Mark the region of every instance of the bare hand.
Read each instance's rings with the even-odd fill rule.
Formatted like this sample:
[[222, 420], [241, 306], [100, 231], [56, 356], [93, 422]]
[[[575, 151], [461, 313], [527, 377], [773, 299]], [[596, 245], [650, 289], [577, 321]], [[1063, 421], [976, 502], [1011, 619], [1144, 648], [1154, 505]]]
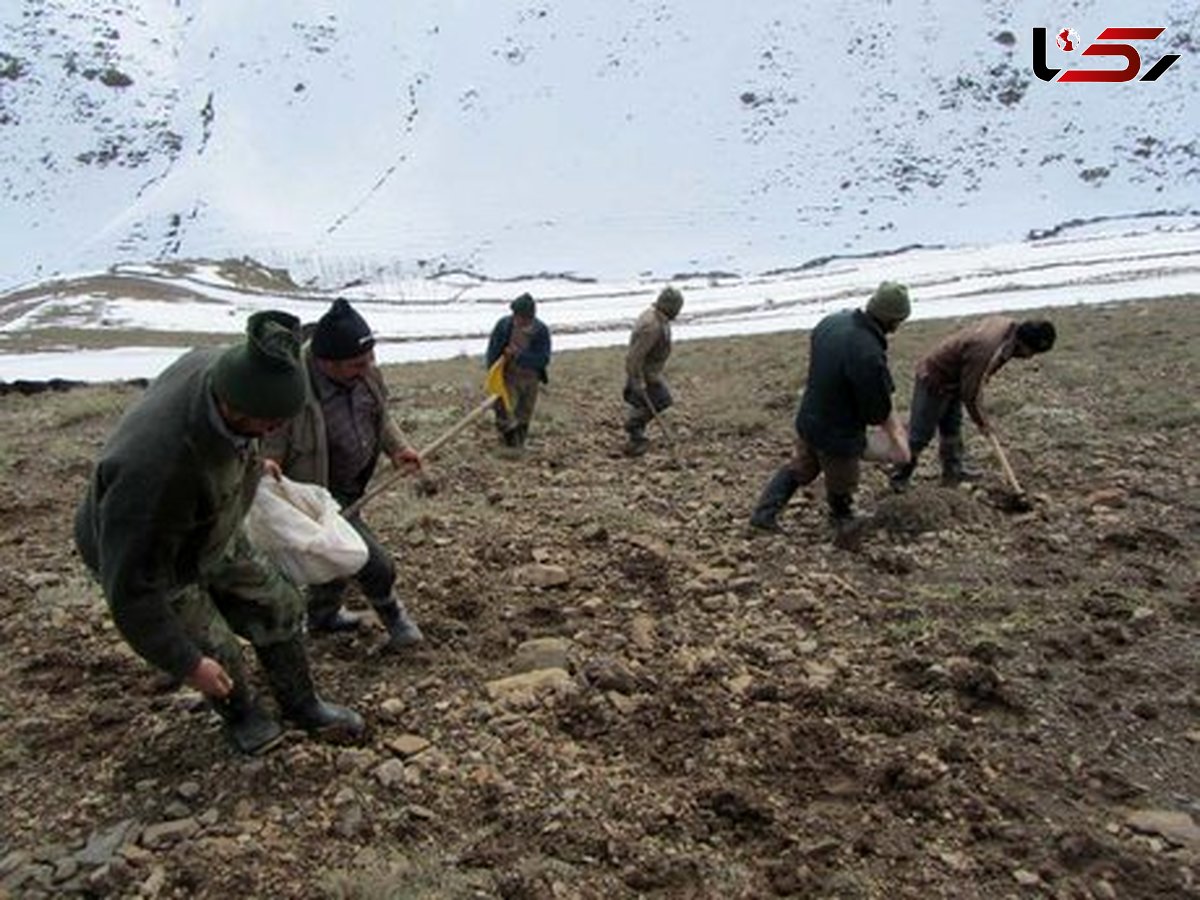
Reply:
[[898, 464], [903, 465], [911, 462], [911, 450], [906, 437], [902, 435], [895, 437], [890, 444], [889, 455], [892, 462]]
[[193, 670], [185, 679], [185, 683], [211, 698], [222, 699], [228, 696], [232, 692], [234, 684], [226, 670], [213, 658], [204, 655]]
[[405, 470], [411, 472], [416, 472], [421, 470], [423, 466], [423, 462], [419, 453], [413, 447], [405, 447], [393, 452], [391, 459], [395, 468]]
[[272, 478], [276, 481], [280, 481], [284, 475], [278, 462], [270, 458], [264, 458], [262, 462], [263, 475]]

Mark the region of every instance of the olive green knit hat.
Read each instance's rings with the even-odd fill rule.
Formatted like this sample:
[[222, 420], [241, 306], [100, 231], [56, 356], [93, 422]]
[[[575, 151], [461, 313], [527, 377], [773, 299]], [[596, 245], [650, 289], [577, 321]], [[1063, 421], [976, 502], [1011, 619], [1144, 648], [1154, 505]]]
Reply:
[[672, 286], [668, 286], [663, 289], [658, 296], [655, 302], [654, 306], [670, 319], [674, 319], [680, 311], [683, 305], [683, 297], [679, 290]]
[[907, 319], [912, 311], [907, 286], [891, 281], [884, 281], [878, 287], [868, 302], [866, 309], [867, 313], [883, 323], [898, 325]]
[[213, 388], [218, 397], [240, 414], [263, 419], [288, 419], [300, 412], [304, 402], [306, 389], [304, 372], [300, 361], [299, 320], [290, 314], [278, 311], [261, 311], [253, 314], [248, 318], [245, 341], [226, 349], [218, 358], [213, 369]]

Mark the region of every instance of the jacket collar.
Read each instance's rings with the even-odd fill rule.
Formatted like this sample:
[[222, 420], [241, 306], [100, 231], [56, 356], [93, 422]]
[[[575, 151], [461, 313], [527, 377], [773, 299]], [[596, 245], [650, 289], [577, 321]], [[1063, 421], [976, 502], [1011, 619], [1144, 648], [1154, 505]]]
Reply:
[[886, 349], [888, 344], [887, 336], [879, 322], [863, 309], [856, 309], [853, 314], [857, 322], [879, 340], [883, 347]]

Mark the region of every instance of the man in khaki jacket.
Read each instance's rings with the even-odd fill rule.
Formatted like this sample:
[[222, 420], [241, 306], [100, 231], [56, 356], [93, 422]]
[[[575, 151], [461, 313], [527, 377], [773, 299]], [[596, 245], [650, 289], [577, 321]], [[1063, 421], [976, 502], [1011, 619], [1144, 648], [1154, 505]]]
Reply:
[[[387, 391], [373, 354], [375, 340], [367, 323], [347, 301], [338, 298], [318, 322], [303, 355], [306, 391], [302, 410], [288, 425], [265, 441], [264, 453], [289, 479], [325, 485], [344, 508], [363, 496], [382, 452], [398, 468], [419, 468], [422, 462], [387, 412]], [[348, 520], [368, 545], [368, 559], [354, 579], [389, 634], [383, 649], [393, 651], [423, 641], [423, 635], [395, 591], [396, 570], [392, 556], [358, 514]], [[310, 633], [356, 630], [363, 620], [341, 608], [342, 596], [349, 581], [341, 579], [309, 588], [308, 625]]]
[[625, 422], [628, 441], [624, 452], [630, 456], [641, 456], [650, 447], [645, 431], [652, 418], [673, 405], [673, 398], [664, 375], [665, 364], [671, 353], [672, 343], [670, 323], [678, 316], [683, 304], [683, 297], [676, 288], [669, 286], [661, 291], [653, 305], [639, 316], [632, 329], [626, 359], [626, 382], [622, 396], [628, 407]]

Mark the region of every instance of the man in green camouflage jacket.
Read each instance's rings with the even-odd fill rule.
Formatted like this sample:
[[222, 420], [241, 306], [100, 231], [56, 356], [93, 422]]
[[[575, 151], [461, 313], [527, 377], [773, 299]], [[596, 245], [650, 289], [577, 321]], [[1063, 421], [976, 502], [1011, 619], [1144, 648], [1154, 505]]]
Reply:
[[364, 721], [352, 710], [322, 701], [315, 691], [302, 638], [303, 600], [297, 589], [247, 541], [243, 523], [262, 471], [258, 439], [285, 423], [303, 403], [304, 383], [298, 360], [297, 319], [283, 312], [258, 312], [249, 318], [246, 340], [228, 349], [194, 349], [164, 371], [123, 417], [103, 448], [75, 520], [75, 538], [81, 557], [100, 582], [118, 630], [135, 651], [152, 664], [203, 693], [222, 716], [230, 741], [244, 753], [260, 753], [279, 742], [281, 724], [259, 704], [249, 684], [237, 634], [252, 643], [285, 718], [310, 731], [362, 732]]

